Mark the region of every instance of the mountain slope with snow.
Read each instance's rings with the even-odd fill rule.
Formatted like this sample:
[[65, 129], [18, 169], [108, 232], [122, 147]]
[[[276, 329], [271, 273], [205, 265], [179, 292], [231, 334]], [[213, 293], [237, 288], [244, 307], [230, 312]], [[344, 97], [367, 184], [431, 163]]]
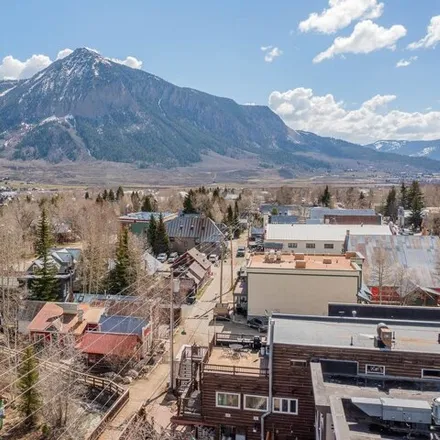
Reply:
[[421, 157], [407, 157], [384, 153], [336, 139], [320, 137], [312, 133], [291, 130], [267, 106], [241, 105], [230, 99], [215, 96], [192, 89], [176, 86], [152, 74], [116, 63], [88, 49], [77, 49], [70, 55], [55, 62], [29, 79], [16, 82], [0, 81], [0, 155], [7, 158], [26, 160], [43, 159], [51, 162], [93, 160], [135, 163], [141, 166], [169, 167], [191, 165], [200, 161], [205, 154], [213, 153], [238, 159], [253, 160], [256, 165], [284, 167], [293, 170], [366, 169], [440, 171], [440, 163]]
[[364, 146], [378, 151], [388, 153], [393, 153], [406, 156], [415, 157], [423, 157], [436, 160], [440, 160], [440, 138], [439, 140], [427, 141], [417, 141], [395, 140], [384, 140], [376, 141], [375, 143]]

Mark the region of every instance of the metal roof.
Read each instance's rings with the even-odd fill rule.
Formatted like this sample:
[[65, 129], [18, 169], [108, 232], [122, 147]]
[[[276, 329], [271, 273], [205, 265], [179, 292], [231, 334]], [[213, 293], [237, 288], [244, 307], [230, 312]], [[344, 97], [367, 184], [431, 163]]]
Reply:
[[298, 205], [288, 205], [268, 204], [261, 204], [259, 209], [262, 214], [270, 214], [274, 208], [275, 209], [276, 209], [278, 213], [282, 214], [287, 215], [291, 212], [298, 209]]
[[103, 315], [99, 321], [100, 331], [106, 333], [106, 332], [126, 334], [135, 334], [142, 337], [142, 328], [147, 326], [148, 322], [144, 319], [136, 317], [129, 316], [111, 315], [113, 316]]
[[350, 235], [392, 235], [388, 225], [341, 225], [321, 224], [317, 225], [309, 224], [267, 224], [266, 240], [271, 241], [308, 241], [312, 242], [323, 241], [344, 241], [348, 230]]
[[161, 214], [164, 220], [165, 220], [169, 217], [170, 217], [176, 214], [174, 214], [169, 212], [138, 212], [134, 213], [130, 213], [126, 215], [120, 217], [120, 220], [124, 221], [134, 221], [132, 220], [139, 221], [143, 221], [148, 222], [151, 218], [152, 215], [158, 222]]
[[432, 236], [414, 236], [392, 235], [387, 236], [365, 235], [350, 235], [348, 242], [348, 251], [356, 251], [362, 254], [366, 258], [363, 264], [365, 281], [370, 285], [374, 282], [371, 272], [371, 267], [377, 259], [377, 250], [381, 249], [385, 251], [390, 265], [390, 271], [398, 272], [400, 268], [403, 269], [407, 277], [413, 284], [425, 287], [435, 288], [440, 287], [440, 278], [438, 274], [438, 260], [440, 253], [440, 238]]
[[200, 240], [200, 243], [205, 242], [219, 242], [223, 236], [223, 234], [217, 226], [210, 218], [204, 217], [187, 216], [183, 215], [184, 216], [177, 217], [165, 224], [166, 226], [168, 236], [176, 238], [192, 238]]
[[309, 213], [310, 211], [310, 219], [323, 219], [325, 215], [336, 215], [357, 216], [369, 216], [376, 215], [375, 209], [339, 209], [320, 207], [311, 207]]
[[274, 215], [270, 216], [270, 223], [273, 224], [291, 224], [298, 223], [298, 216], [294, 215]]
[[103, 333], [94, 331], [90, 332], [86, 332], [81, 341], [77, 346], [82, 352], [90, 354], [100, 354], [105, 355], [110, 354], [123, 357], [128, 357], [132, 356], [138, 344], [138, 338], [136, 335], [124, 334]]

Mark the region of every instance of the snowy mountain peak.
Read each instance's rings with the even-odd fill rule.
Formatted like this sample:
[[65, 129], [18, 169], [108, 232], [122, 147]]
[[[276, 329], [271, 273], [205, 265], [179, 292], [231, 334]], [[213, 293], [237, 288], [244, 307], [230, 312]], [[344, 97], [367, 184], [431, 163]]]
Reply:
[[425, 157], [433, 159], [440, 160], [440, 140], [424, 141], [391, 140], [380, 140], [365, 146], [368, 148], [374, 149], [374, 150], [386, 153], [395, 153], [401, 155], [413, 157]]

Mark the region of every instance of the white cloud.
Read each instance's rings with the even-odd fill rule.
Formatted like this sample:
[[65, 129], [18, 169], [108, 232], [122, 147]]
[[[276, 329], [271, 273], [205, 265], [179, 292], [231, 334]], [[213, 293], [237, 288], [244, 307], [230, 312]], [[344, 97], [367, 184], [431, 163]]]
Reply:
[[109, 58], [113, 61], [120, 64], [136, 69], [141, 69], [142, 67], [143, 62], [132, 56], [128, 56], [123, 60], [113, 58]]
[[261, 51], [265, 52], [265, 55], [264, 60], [269, 63], [270, 63], [276, 58], [282, 55], [283, 51], [277, 47], [269, 46], [261, 46]]
[[436, 111], [416, 112], [412, 113], [386, 108], [389, 104], [397, 99], [395, 95], [377, 95], [361, 104], [358, 108], [351, 110], [346, 109], [343, 101], [337, 101], [332, 94], [321, 96], [314, 95], [313, 90], [306, 88], [297, 88], [283, 92], [273, 91], [269, 97], [269, 106], [276, 113], [292, 128], [314, 132], [320, 135], [340, 138], [359, 143], [368, 143], [381, 139], [421, 139], [430, 140], [440, 138], [440, 112]]
[[51, 64], [50, 58], [44, 55], [33, 55], [25, 61], [21, 61], [10, 55], [5, 57], [4, 57], [0, 65], [0, 79], [21, 79], [28, 78], [32, 76], [39, 71], [45, 68]]
[[361, 54], [365, 54], [382, 49], [387, 49], [394, 50], [396, 46], [396, 42], [401, 38], [405, 36], [407, 32], [404, 26], [400, 25], [394, 25], [388, 29], [380, 26], [370, 20], [366, 20], [356, 24], [351, 35], [347, 37], [340, 37], [336, 38], [331, 46], [326, 50], [318, 54], [313, 60], [314, 63], [319, 63], [327, 59], [330, 59], [337, 55], [348, 53]]
[[415, 49], [424, 48], [435, 47], [440, 40], [440, 15], [431, 18], [430, 23], [427, 28], [427, 32], [426, 36], [419, 40], [408, 45], [408, 49], [415, 50]]
[[[33, 55], [25, 61], [22, 61], [9, 55], [4, 57], [0, 64], [0, 79], [25, 79], [29, 78], [50, 65], [53, 61], [46, 55]], [[110, 58], [113, 61], [125, 65], [132, 68], [138, 69], [142, 68], [142, 61], [132, 56], [128, 56], [123, 60]], [[59, 60], [64, 58], [71, 54], [74, 50], [67, 48], [59, 51], [55, 60]], [[95, 49], [90, 49], [97, 53], [100, 53]]]
[[72, 53], [74, 51], [71, 49], [67, 48], [58, 52], [56, 59], [57, 60], [62, 59], [66, 57]]
[[402, 59], [397, 62], [396, 66], [397, 68], [406, 67], [408, 66], [418, 59], [418, 57], [417, 56], [413, 56], [407, 59]]
[[320, 14], [316, 13], [311, 13], [307, 19], [301, 22], [298, 27], [300, 31], [304, 32], [315, 31], [327, 34], [331, 34], [350, 25], [353, 22], [362, 19], [374, 19], [379, 17], [383, 14], [384, 3], [378, 3], [378, 0], [329, 0], [329, 8], [323, 10]]

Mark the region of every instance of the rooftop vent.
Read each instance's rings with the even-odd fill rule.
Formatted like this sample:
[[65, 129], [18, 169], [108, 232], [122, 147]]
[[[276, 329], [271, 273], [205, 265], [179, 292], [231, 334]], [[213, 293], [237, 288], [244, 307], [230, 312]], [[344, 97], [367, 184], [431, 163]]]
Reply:
[[191, 231], [192, 230], [194, 229], [194, 225], [192, 223], [190, 226]]
[[391, 349], [395, 338], [394, 337], [393, 333], [388, 327], [385, 323], [379, 323], [376, 328], [377, 333], [377, 337], [375, 339], [375, 345], [379, 348], [386, 348]]
[[295, 266], [298, 269], [305, 269], [306, 267], [306, 261], [304, 260], [297, 260]]

